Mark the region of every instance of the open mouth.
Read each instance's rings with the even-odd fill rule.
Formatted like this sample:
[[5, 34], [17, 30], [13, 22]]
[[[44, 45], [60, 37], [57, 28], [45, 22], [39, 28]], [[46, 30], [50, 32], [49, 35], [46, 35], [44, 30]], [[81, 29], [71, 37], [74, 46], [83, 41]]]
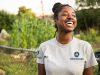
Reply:
[[67, 25], [73, 25], [73, 22], [66, 22]]

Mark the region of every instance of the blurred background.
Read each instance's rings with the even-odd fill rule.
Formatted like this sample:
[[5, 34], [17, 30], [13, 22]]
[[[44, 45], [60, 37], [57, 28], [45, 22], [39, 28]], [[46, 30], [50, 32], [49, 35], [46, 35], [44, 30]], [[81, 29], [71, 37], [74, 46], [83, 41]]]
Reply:
[[[50, 39], [54, 38], [54, 35], [56, 30], [54, 27], [53, 17], [52, 8], [54, 4], [54, 3], [59, 2], [63, 4], [67, 4], [71, 5], [74, 9], [76, 13], [77, 17], [77, 21], [78, 23], [76, 29], [72, 32], [72, 36], [82, 40], [88, 41], [92, 46], [94, 53], [100, 51], [100, 0], [0, 0], [0, 74], [11, 75], [33, 75], [31, 74], [36, 75], [38, 74], [36, 60], [36, 51], [41, 43]], [[14, 50], [9, 47], [28, 49], [29, 49], [33, 50], [34, 52], [27, 50], [28, 51], [17, 49]], [[98, 75], [98, 66], [95, 66], [96, 70], [94, 70], [95, 75]], [[2, 48], [2, 46], [7, 46], [6, 48]], [[57, 37], [57, 34], [56, 35]]]
[[[74, 9], [76, 13], [77, 17], [77, 21], [78, 23], [76, 28], [72, 33], [73, 36], [83, 40], [85, 40], [91, 43], [91, 44], [95, 42], [99, 42], [100, 40], [100, 13], [100, 1], [98, 0], [70, 0], [72, 1], [66, 0], [35, 0], [37, 1], [29, 0], [0, 0], [0, 30], [1, 32], [0, 37], [1, 41], [4, 40], [7, 42], [3, 44], [5, 44], [8, 46], [16, 47], [27, 48], [38, 48], [40, 44], [41, 43], [52, 38], [53, 38], [55, 30], [53, 21], [53, 17], [52, 8], [55, 2], [60, 2], [63, 4], [67, 4], [71, 5]], [[97, 50], [100, 44], [96, 43], [97, 47], [96, 46]], [[93, 44], [93, 48], [95, 47]], [[6, 32], [5, 33], [5, 34], [2, 33]], [[2, 43], [1, 46], [3, 43], [2, 41]], [[34, 46], [33, 44], [34, 42]], [[45, 37], [42, 37], [43, 36]]]

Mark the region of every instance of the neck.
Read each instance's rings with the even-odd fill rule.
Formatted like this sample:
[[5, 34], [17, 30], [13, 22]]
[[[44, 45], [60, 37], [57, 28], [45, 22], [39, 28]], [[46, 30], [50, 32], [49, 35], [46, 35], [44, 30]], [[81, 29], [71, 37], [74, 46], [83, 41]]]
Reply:
[[67, 33], [59, 33], [58, 31], [58, 34], [57, 41], [62, 44], [67, 44], [72, 41], [73, 37], [72, 39], [71, 32]]

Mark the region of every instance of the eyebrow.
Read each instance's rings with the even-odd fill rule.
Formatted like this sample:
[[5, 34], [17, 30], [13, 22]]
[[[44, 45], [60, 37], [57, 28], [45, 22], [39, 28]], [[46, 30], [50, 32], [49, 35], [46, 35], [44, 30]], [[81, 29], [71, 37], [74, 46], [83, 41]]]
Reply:
[[[62, 11], [67, 13], [69, 12], [67, 11]], [[74, 13], [76, 12], [71, 12]]]

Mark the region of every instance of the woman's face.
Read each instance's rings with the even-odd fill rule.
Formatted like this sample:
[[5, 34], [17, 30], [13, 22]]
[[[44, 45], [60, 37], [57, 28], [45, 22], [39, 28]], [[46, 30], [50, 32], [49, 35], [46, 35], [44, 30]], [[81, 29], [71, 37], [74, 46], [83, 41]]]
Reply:
[[60, 31], [63, 32], [61, 31], [66, 32], [70, 32], [74, 30], [76, 28], [77, 24], [76, 15], [74, 11], [71, 7], [65, 6], [64, 6], [60, 12], [58, 14], [58, 19], [55, 19], [55, 24], [57, 25], [58, 29], [58, 31]]

